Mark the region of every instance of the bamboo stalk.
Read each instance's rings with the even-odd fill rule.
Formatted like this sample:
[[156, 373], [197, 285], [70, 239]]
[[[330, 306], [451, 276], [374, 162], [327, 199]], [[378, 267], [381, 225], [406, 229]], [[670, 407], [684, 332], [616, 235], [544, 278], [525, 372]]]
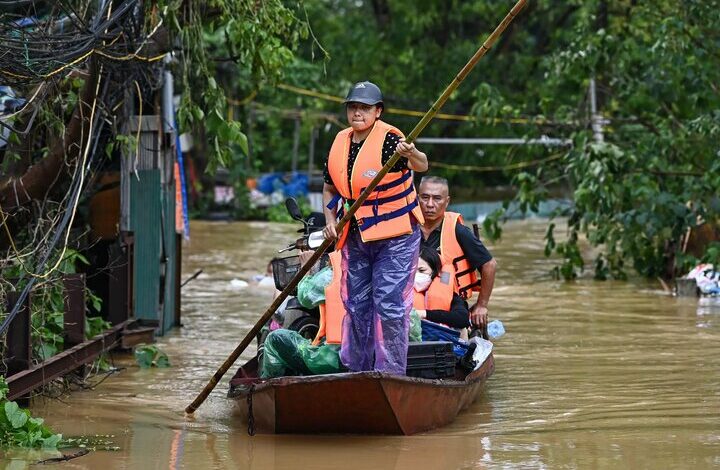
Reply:
[[[266, 311], [222, 365], [214, 374], [206, 386], [190, 405], [185, 408], [186, 413], [191, 414], [202, 404], [224, 375], [256, 336], [262, 327], [270, 318], [284, 300], [333, 242], [329, 240], [325, 240], [306, 263], [301, 268], [287, 286], [272, 303]], [[406, 142], [412, 143], [438, 112], [447, 100], [478, 62], [495, 43], [500, 36], [526, 4], [528, 0], [518, 0], [510, 11], [460, 71], [415, 127], [406, 137]], [[375, 188], [394, 165], [401, 156], [396, 151], [389, 160], [373, 179], [338, 223], [336, 231], [340, 233]]]

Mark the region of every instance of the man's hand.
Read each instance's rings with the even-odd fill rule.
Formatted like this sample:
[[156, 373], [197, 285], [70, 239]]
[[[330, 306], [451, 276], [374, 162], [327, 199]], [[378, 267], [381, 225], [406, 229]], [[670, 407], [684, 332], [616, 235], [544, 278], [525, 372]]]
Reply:
[[312, 251], [308, 250], [309, 251], [304, 251], [300, 253], [298, 255], [301, 267], [302, 266], [304, 266], [314, 254], [316, 252]]
[[470, 309], [470, 318], [472, 325], [479, 329], [483, 329], [487, 324], [488, 315], [488, 311], [487, 307], [482, 306], [476, 302]]

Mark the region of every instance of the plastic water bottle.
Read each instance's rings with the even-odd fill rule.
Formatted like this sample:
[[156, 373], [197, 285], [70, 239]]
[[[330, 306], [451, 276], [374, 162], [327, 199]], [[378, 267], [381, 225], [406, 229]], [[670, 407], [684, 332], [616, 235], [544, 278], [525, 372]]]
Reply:
[[499, 338], [505, 334], [505, 330], [503, 324], [500, 320], [492, 320], [487, 326], [487, 332], [490, 339], [494, 340]]

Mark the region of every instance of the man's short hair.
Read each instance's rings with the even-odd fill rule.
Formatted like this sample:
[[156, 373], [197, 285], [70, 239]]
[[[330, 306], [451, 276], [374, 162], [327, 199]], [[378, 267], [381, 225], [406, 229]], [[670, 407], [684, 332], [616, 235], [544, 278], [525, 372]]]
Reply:
[[424, 184], [422, 183], [440, 184], [444, 186], [448, 189], [448, 195], [449, 193], [449, 185], [447, 179], [437, 176], [424, 176], [421, 180], [420, 185]]

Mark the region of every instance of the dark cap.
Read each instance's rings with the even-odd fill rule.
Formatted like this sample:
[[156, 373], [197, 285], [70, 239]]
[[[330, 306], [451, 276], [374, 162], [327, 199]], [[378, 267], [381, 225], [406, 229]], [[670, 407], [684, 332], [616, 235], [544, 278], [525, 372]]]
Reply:
[[356, 83], [352, 86], [347, 95], [344, 103], [357, 102], [369, 105], [383, 104], [383, 96], [379, 87], [373, 83], [368, 81], [364, 81]]

